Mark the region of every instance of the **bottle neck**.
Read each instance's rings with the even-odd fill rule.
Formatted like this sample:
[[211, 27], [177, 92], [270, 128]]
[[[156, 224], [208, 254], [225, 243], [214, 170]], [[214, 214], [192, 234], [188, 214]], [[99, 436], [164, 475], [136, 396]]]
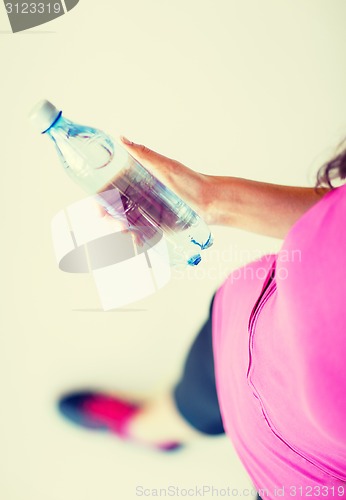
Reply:
[[110, 137], [100, 130], [90, 127], [77, 124], [60, 115], [45, 133], [53, 140], [59, 157], [66, 171], [71, 178], [89, 192], [95, 192], [109, 180], [110, 173], [108, 165], [112, 162], [114, 154], [114, 144]]
[[48, 132], [58, 123], [61, 118], [62, 120], [62, 111], [60, 111], [57, 117], [54, 121], [50, 126], [49, 128], [42, 132], [42, 134], [44, 134]]

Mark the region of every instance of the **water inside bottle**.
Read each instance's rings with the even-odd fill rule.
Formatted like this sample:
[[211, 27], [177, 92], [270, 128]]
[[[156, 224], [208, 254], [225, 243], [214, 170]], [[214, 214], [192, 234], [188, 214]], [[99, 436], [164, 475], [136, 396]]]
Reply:
[[[136, 239], [143, 244], [149, 244], [153, 238], [157, 239], [158, 232], [166, 232], [174, 242], [176, 250], [185, 255], [188, 264], [197, 265], [201, 259], [199, 251], [208, 248], [212, 243], [211, 234], [203, 220], [183, 201], [144, 168], [129, 155], [129, 162], [98, 194], [102, 204], [110, 215], [115, 216], [120, 213], [125, 215], [129, 229], [136, 232]], [[122, 206], [119, 206], [119, 197], [112, 197], [111, 193], [116, 187], [120, 192]]]

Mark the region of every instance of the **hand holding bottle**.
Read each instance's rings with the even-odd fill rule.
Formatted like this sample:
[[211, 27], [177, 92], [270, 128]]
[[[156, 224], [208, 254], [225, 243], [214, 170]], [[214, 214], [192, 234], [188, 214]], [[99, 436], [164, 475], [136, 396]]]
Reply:
[[209, 216], [206, 203], [207, 197], [209, 176], [190, 169], [178, 161], [168, 158], [142, 145], [134, 143], [122, 135], [121, 140], [122, 144], [132, 156], [146, 168], [165, 185], [183, 199], [208, 223]]
[[[131, 231], [151, 248], [164, 235], [169, 243], [174, 257], [173, 261], [179, 263], [183, 261], [193, 267], [201, 261], [200, 251], [207, 249], [212, 245], [213, 239], [209, 229], [201, 217], [183, 199], [187, 199], [195, 207], [204, 208], [203, 197], [206, 176], [199, 174], [179, 163], [153, 152], [142, 146], [137, 146], [129, 141], [123, 140], [123, 148], [115, 143], [110, 136], [96, 128], [78, 124], [64, 117], [61, 111], [48, 101], [44, 100], [37, 104], [29, 116], [39, 131], [52, 139], [59, 157], [68, 175], [88, 192], [95, 195], [99, 204], [120, 223], [124, 223], [122, 229]], [[135, 158], [141, 158], [142, 164]], [[145, 166], [149, 166], [150, 172]]]

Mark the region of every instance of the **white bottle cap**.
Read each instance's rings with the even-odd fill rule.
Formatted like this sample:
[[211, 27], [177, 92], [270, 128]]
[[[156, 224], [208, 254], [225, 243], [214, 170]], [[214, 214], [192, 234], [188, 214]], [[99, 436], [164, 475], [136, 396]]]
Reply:
[[42, 100], [34, 107], [29, 115], [29, 118], [33, 124], [35, 128], [39, 130], [42, 133], [49, 129], [58, 117], [61, 111], [56, 108], [52, 103], [47, 100]]

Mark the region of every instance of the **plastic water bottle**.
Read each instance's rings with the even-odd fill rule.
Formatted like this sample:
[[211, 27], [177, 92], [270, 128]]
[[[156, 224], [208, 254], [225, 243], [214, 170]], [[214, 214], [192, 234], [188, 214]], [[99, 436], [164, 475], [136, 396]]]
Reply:
[[58, 155], [63, 164], [68, 175], [88, 193], [97, 195], [97, 200], [111, 216], [124, 222], [124, 228], [135, 233], [137, 243], [151, 245], [163, 234], [175, 250], [176, 260], [173, 259], [173, 264], [183, 261], [190, 265], [197, 265], [201, 260], [200, 251], [210, 247], [213, 241], [209, 228], [194, 210], [155, 177], [126, 151], [127, 150], [114, 142], [111, 137], [98, 129], [74, 123], [63, 116], [61, 111], [48, 101], [44, 100], [38, 103], [30, 114], [30, 118], [41, 133], [45, 134], [54, 141]]

